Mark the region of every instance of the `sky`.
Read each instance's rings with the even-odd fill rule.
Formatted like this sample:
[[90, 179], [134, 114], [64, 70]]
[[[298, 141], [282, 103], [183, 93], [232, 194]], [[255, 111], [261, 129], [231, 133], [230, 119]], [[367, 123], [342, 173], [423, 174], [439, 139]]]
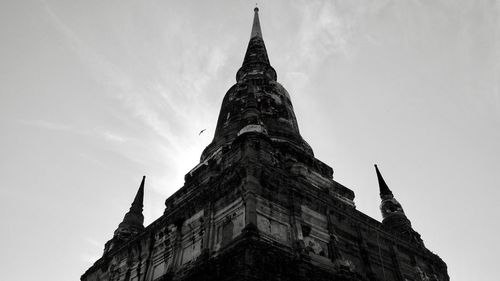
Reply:
[[[249, 39], [255, 1], [229, 0], [225, 1], [109, 0], [66, 1], [44, 0], [0, 0], [0, 7], [0, 215], [2, 229], [0, 236], [0, 274], [3, 280], [75, 280], [102, 255], [103, 248], [128, 210], [142, 178], [146, 174], [145, 207], [145, 225], [162, 216], [166, 198], [182, 186], [184, 175], [198, 163], [202, 150], [212, 139], [223, 95], [235, 82], [236, 72], [241, 65]], [[278, 75], [278, 80], [290, 93], [302, 136], [312, 146], [316, 157], [334, 169], [334, 179], [355, 191], [357, 209], [380, 221], [378, 186], [373, 164], [378, 164], [385, 179], [429, 249], [440, 256], [447, 264], [450, 277], [453, 281], [497, 280], [500, 217], [500, 2], [465, 0], [342, 0], [264, 1], [259, 1], [261, 25], [270, 60]]]

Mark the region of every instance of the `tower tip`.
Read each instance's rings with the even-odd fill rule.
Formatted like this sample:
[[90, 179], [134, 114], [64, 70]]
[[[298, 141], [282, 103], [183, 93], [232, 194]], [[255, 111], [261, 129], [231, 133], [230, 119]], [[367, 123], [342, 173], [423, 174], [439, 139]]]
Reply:
[[144, 190], [145, 176], [143, 176], [140, 186], [133, 201], [129, 210], [125, 215], [123, 220], [115, 231], [114, 236], [120, 236], [123, 238], [129, 238], [131, 233], [135, 234], [139, 232], [144, 229], [143, 222], [144, 224], [143, 208]]
[[250, 38], [257, 37], [263, 38], [262, 37], [262, 33], [261, 29], [260, 24], [258, 13], [259, 10], [258, 7], [255, 7], [254, 10], [254, 17], [251, 34]]
[[392, 193], [382, 176], [376, 164], [374, 164], [376, 171], [378, 181], [379, 185], [380, 194], [381, 198], [384, 198], [386, 196], [392, 196]]
[[145, 178], [145, 176], [143, 176], [143, 177], [136, 195], [132, 204], [132, 206], [137, 205], [135, 206], [140, 206], [141, 209], [143, 205], [144, 192]]
[[146, 176], [144, 175], [143, 175], [140, 185], [138, 193], [142, 193], [144, 192], [143, 189], [144, 191], [145, 180]]

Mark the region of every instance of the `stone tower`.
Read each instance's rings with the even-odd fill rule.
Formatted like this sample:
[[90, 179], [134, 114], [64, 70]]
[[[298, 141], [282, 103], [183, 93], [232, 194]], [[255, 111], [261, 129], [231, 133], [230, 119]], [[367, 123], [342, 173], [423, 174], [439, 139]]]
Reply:
[[185, 175], [185, 185], [165, 201], [166, 207], [163, 215], [147, 227], [143, 228], [142, 201], [144, 189], [144, 178], [132, 206], [110, 241], [106, 245], [103, 256], [82, 275], [81, 281], [109, 280], [114, 281], [207, 280], [382, 280], [386, 281], [449, 280], [446, 265], [438, 256], [426, 249], [419, 234], [414, 229], [376, 167], [381, 199], [382, 223], [358, 211], [355, 206], [353, 191], [333, 180], [333, 169], [315, 157], [311, 148], [301, 136], [289, 94], [277, 81], [277, 75], [270, 63], [264, 42], [256, 7], [249, 44], [242, 65], [236, 75], [236, 84], [229, 89], [223, 100], [213, 140], [202, 153], [200, 163]]

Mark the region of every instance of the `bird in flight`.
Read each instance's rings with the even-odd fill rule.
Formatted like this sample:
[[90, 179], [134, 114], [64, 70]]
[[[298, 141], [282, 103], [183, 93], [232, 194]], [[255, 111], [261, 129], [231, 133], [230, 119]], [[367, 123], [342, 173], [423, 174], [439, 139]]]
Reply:
[[200, 131], [199, 134], [200, 135], [207, 129], [204, 129]]

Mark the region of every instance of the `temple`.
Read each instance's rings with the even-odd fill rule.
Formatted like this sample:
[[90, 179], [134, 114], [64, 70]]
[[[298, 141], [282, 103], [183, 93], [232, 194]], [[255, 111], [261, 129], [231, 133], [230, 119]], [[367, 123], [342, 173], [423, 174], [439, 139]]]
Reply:
[[301, 136], [289, 93], [277, 81], [277, 73], [271, 65], [265, 46], [259, 18], [259, 10], [255, 7], [250, 39], [242, 65], [236, 73], [236, 83], [228, 90], [223, 99], [213, 140], [201, 154], [200, 163], [186, 174], [184, 186], [166, 200], [164, 214], [147, 227], [143, 227], [142, 202], [144, 191], [144, 177], [130, 209], [105, 247], [103, 255], [81, 277], [82, 281], [243, 280], [307, 280], [324, 281], [328, 280], [449, 281], [446, 264], [426, 247], [383, 178], [377, 166], [375, 170], [380, 191], [382, 222], [372, 218], [357, 210], [354, 201], [354, 191], [333, 180], [333, 169], [315, 157], [312, 149]]

